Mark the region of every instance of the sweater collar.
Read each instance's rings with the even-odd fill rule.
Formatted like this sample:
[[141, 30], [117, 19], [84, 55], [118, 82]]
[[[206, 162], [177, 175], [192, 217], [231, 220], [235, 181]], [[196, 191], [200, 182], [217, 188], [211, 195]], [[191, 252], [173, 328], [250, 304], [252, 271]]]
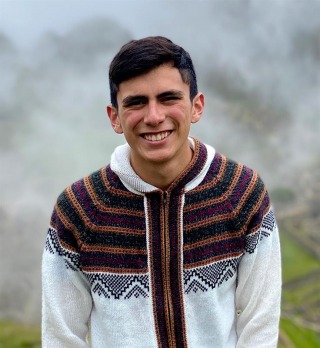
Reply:
[[[189, 138], [190, 147], [192, 148], [194, 153], [191, 161], [184, 171], [182, 172], [170, 186], [167, 190], [183, 190], [187, 191], [198, 185], [202, 180], [206, 173], [214, 156], [215, 151], [212, 147], [203, 144], [194, 138]], [[127, 143], [116, 147], [111, 157], [110, 167], [118, 176], [126, 188], [130, 191], [139, 194], [143, 194], [154, 191], [159, 191], [159, 189], [141, 179], [133, 169], [130, 163], [130, 148]]]

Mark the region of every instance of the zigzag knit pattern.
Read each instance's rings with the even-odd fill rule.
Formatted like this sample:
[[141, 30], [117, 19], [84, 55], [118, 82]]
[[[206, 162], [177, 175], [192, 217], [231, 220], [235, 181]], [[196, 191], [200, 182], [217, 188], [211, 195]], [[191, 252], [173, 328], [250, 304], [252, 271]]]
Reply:
[[141, 296], [144, 297], [149, 297], [149, 279], [148, 275], [128, 275], [106, 274], [96, 274], [92, 273], [87, 275], [90, 282], [93, 293], [98, 293], [99, 295], [103, 295], [108, 298], [120, 299], [121, 298], [128, 299], [133, 296], [137, 298]]
[[199, 291], [204, 292], [211, 288], [211, 289], [222, 284], [225, 281], [233, 277], [236, 273], [238, 263], [238, 259], [234, 258], [229, 260], [219, 261], [209, 265], [189, 270], [184, 271], [184, 285], [185, 293], [187, 294], [191, 292], [195, 293]]

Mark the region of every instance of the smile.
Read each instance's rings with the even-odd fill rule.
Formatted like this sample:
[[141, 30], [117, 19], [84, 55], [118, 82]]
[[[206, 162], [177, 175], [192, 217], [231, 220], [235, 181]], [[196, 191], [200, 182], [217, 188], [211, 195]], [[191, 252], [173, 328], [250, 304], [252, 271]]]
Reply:
[[164, 131], [166, 132], [162, 132], [155, 134], [145, 134], [144, 133], [143, 138], [149, 141], [158, 141], [162, 140], [170, 135], [172, 133], [169, 131]]

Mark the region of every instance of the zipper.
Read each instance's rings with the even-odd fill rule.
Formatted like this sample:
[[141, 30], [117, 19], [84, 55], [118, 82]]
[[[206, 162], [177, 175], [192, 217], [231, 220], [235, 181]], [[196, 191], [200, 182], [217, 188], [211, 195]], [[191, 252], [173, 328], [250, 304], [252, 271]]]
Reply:
[[168, 228], [168, 220], [167, 206], [168, 194], [165, 190], [162, 197], [163, 209], [163, 218], [162, 239], [163, 253], [164, 261], [163, 259], [164, 268], [163, 281], [163, 285], [165, 305], [165, 311], [166, 323], [168, 338], [168, 344], [170, 348], [175, 348], [176, 345], [175, 342], [173, 309], [171, 292], [170, 269], [170, 240]]

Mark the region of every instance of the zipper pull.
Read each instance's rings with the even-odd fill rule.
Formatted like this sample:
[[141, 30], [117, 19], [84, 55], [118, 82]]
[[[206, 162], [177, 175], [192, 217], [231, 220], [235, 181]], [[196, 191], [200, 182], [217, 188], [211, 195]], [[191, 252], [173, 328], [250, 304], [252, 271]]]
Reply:
[[167, 200], [167, 191], [164, 191], [163, 196], [163, 204], [165, 207]]

